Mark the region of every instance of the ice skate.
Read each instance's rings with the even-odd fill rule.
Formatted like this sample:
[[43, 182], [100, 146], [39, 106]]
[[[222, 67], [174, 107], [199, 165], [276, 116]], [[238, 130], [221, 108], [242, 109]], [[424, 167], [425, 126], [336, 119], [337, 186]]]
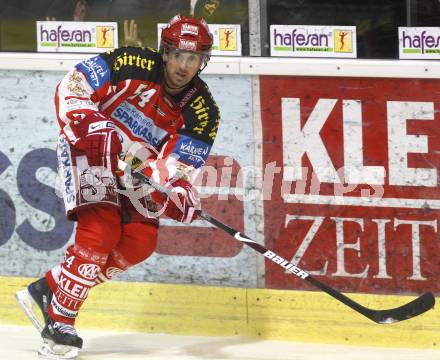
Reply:
[[55, 322], [49, 318], [41, 334], [43, 339], [43, 343], [38, 352], [39, 358], [54, 360], [62, 360], [75, 359], [77, 356], [79, 351], [82, 347], [83, 341], [77, 334], [75, 328], [71, 325]]
[[16, 298], [20, 306], [31, 321], [40, 334], [43, 330], [46, 324], [46, 320], [48, 317], [48, 307], [51, 301], [53, 294], [49, 287], [45, 278], [43, 277], [35, 282], [31, 283], [27, 288], [16, 293]]

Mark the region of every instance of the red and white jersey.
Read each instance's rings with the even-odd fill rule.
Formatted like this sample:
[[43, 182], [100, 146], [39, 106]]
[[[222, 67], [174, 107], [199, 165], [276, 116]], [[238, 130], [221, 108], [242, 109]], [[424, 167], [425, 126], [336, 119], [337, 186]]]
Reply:
[[[146, 48], [123, 47], [91, 58], [80, 63], [64, 77], [57, 87], [55, 98], [56, 112], [61, 129], [74, 120], [79, 121], [92, 112], [99, 112], [115, 123], [122, 142], [123, 155], [139, 147], [154, 148], [141, 157], [142, 162], [147, 160], [151, 169], [158, 169], [160, 160], [166, 165], [168, 179], [174, 176], [178, 170], [189, 176], [193, 170], [203, 166], [209, 154], [218, 130], [220, 119], [219, 110], [206, 84], [197, 75], [184, 92], [175, 97], [171, 97], [165, 93], [163, 86], [164, 65], [161, 54], [156, 49]], [[163, 183], [164, 179], [155, 178], [159, 174], [148, 174], [158, 181]]]

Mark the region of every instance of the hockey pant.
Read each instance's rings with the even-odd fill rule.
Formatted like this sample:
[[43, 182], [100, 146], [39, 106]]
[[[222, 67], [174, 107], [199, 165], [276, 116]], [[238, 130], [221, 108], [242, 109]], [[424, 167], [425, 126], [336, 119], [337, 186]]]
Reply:
[[95, 206], [77, 211], [78, 220], [74, 245], [68, 247], [63, 262], [46, 273], [46, 278], [50, 287], [54, 294], [49, 310], [50, 317], [54, 320], [69, 324], [73, 324], [81, 306], [88, 296], [90, 288], [102, 282], [110, 279], [114, 276], [147, 259], [155, 250], [157, 242], [157, 223], [139, 222], [133, 222], [126, 224], [121, 224], [121, 217], [116, 207], [109, 207]]

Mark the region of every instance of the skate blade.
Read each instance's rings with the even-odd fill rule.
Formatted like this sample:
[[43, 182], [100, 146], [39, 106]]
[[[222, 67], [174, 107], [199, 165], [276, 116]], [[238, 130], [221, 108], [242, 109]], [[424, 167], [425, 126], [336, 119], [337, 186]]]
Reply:
[[18, 291], [15, 296], [18, 303], [26, 315], [31, 321], [34, 326], [38, 331], [41, 334], [44, 326], [36, 314], [36, 310], [40, 313], [40, 309], [32, 297], [27, 289], [23, 289], [25, 290]]
[[65, 345], [61, 345], [57, 344], [50, 340], [44, 339], [42, 344], [38, 352], [39, 359], [58, 360], [68, 360], [75, 359], [78, 355], [79, 349], [75, 347]]

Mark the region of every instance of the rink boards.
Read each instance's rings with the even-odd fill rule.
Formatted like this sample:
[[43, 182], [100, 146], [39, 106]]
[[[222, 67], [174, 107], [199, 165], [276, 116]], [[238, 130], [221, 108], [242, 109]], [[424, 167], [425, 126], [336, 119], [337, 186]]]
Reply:
[[[221, 110], [222, 123], [208, 164], [213, 173], [207, 171], [201, 188], [203, 209], [342, 292], [352, 293], [355, 299], [372, 308], [394, 307], [425, 291], [440, 292], [438, 221], [440, 213], [440, 193], [438, 177], [440, 145], [440, 93], [439, 66], [434, 62], [418, 62], [299, 59], [241, 59], [213, 59], [204, 78], [211, 88]], [[157, 250], [151, 259], [120, 276], [122, 281], [97, 289], [85, 306], [82, 322], [87, 327], [105, 326], [156, 332], [208, 334], [249, 334], [253, 336], [310, 341], [436, 348], [439, 339], [437, 311], [433, 311], [409, 322], [387, 326], [375, 325], [285, 271], [234, 239], [198, 220], [190, 227], [163, 221]], [[26, 277], [43, 275], [47, 269], [59, 262], [65, 249], [73, 240], [74, 225], [65, 221], [62, 200], [54, 194], [56, 179], [55, 143], [58, 135], [52, 96], [56, 83], [64, 74], [66, 60], [60, 60], [28, 54], [29, 59], [14, 59], [5, 54], [0, 57], [0, 73], [4, 90], [0, 98], [2, 112], [0, 140], [0, 249], [1, 275]], [[0, 291], [5, 291], [1, 320], [24, 323], [10, 296], [22, 280], [3, 278]], [[121, 303], [134, 305], [120, 314]]]
[[[159, 284], [116, 281], [93, 288], [77, 322], [79, 329], [95, 329], [190, 335], [217, 336], [250, 336], [255, 338], [370, 346], [438, 349], [440, 337], [440, 314], [432, 310], [414, 319], [391, 325], [378, 325], [347, 308], [327, 295], [320, 292], [290, 291], [259, 289], [215, 287], [206, 286]], [[0, 322], [18, 325], [25, 325], [30, 323], [14, 301], [14, 292], [29, 284], [30, 278], [0, 277]], [[407, 303], [412, 297], [404, 296], [346, 294], [367, 307], [383, 309]]]
[[[382, 294], [420, 294], [425, 291], [440, 292], [438, 225], [440, 210], [440, 191], [438, 177], [440, 145], [440, 79], [419, 77], [419, 66], [415, 66], [404, 78], [338, 76], [285, 76], [238, 74], [205, 76], [221, 109], [222, 123], [210, 157], [202, 172], [200, 188], [204, 210], [314, 275], [320, 276], [331, 285], [343, 291]], [[55, 145], [59, 133], [53, 109], [52, 93], [63, 72], [0, 70], [4, 92], [0, 97], [0, 107], [4, 115], [0, 120], [0, 204], [2, 208], [0, 226], [0, 260], [3, 265], [1, 275], [39, 276], [60, 261], [66, 247], [73, 241], [74, 225], [65, 219], [62, 199], [55, 194], [57, 183]], [[312, 290], [311, 285], [298, 278], [294, 280], [281, 268], [205, 222], [197, 219], [190, 227], [164, 219], [161, 224], [157, 250], [147, 261], [123, 274], [121, 280], [301, 290]], [[407, 63], [389, 62], [385, 67], [397, 76], [395, 68], [405, 71]], [[309, 66], [318, 71], [325, 63], [310, 62]], [[432, 65], [426, 65], [424, 73], [430, 75]], [[254, 66], [259, 68], [263, 59], [256, 59]], [[300, 60], [291, 67], [303, 69]], [[367, 62], [363, 69], [375, 64]]]

